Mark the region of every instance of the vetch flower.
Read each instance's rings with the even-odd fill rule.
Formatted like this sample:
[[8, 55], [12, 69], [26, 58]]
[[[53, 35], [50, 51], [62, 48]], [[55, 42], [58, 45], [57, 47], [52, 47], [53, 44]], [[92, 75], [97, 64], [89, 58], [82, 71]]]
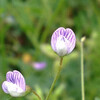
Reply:
[[53, 34], [51, 38], [51, 46], [54, 51], [60, 56], [64, 56], [72, 52], [75, 47], [76, 39], [74, 32], [73, 33], [72, 29], [68, 28], [64, 29], [66, 28], [61, 27], [57, 29]]
[[26, 91], [26, 87], [25, 80], [23, 76], [19, 71], [15, 70], [13, 72], [11, 71], [7, 72], [6, 77], [6, 82], [5, 80], [2, 84], [2, 88], [4, 92], [11, 95], [11, 96], [16, 97], [22, 96], [25, 92]]
[[33, 62], [32, 65], [36, 70], [41, 70], [45, 68], [46, 66], [46, 62]]

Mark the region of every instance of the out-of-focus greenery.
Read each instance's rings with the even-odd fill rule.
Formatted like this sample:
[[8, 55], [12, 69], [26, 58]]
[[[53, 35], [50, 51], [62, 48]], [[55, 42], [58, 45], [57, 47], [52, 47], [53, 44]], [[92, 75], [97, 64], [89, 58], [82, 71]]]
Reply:
[[[50, 45], [50, 41], [52, 33], [59, 27], [65, 27], [65, 28], [69, 27], [73, 29], [76, 35], [77, 39], [76, 47], [74, 51], [69, 55], [64, 58], [63, 65], [63, 69], [52, 94], [49, 100], [81, 100], [81, 91], [80, 56], [80, 38], [85, 35], [86, 39], [84, 46], [85, 72], [85, 90], [86, 100], [100, 100], [100, 58], [99, 60], [100, 54], [100, 0], [0, 0], [0, 100], [37, 100], [37, 98], [31, 93], [24, 97], [18, 98], [12, 98], [8, 95], [3, 92], [1, 86], [3, 81], [6, 80], [6, 72], [10, 70], [19, 70], [24, 76], [27, 84], [31, 86], [42, 98], [44, 100], [44, 99], [48, 93], [50, 87], [57, 70], [59, 63], [59, 58], [52, 50]], [[37, 61], [46, 61], [47, 65], [45, 69], [39, 71], [32, 67], [31, 63]]]

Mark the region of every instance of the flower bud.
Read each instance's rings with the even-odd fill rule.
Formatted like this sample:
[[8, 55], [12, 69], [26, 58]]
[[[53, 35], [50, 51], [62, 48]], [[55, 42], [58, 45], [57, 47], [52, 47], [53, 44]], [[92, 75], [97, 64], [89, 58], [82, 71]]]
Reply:
[[74, 32], [69, 28], [66, 28], [66, 29], [62, 27], [58, 28], [52, 35], [51, 40], [51, 46], [54, 51], [60, 56], [64, 56], [72, 52], [75, 47], [76, 39]]

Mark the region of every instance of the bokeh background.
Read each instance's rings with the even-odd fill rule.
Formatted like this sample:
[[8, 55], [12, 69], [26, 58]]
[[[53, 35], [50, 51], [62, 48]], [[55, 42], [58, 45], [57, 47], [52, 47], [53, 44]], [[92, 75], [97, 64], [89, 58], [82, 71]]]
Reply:
[[[72, 28], [76, 35], [77, 41], [75, 50], [71, 54], [64, 58], [63, 65], [63, 69], [52, 94], [49, 100], [81, 100], [81, 86], [80, 53], [80, 40], [82, 36], [86, 36], [86, 40], [84, 43], [84, 47], [85, 81], [85, 90], [86, 100], [100, 100], [100, 58], [99, 60], [100, 54], [100, 0], [0, 0], [0, 100], [38, 100], [36, 96], [31, 93], [23, 97], [17, 98], [12, 98], [8, 95], [3, 92], [1, 87], [2, 83], [6, 78], [6, 72], [10, 70], [19, 70], [24, 76], [27, 84], [31, 86], [42, 98], [44, 100], [44, 99], [48, 93], [49, 89], [54, 78], [56, 74], [59, 63], [59, 58], [52, 50], [50, 45], [50, 41], [52, 33], [59, 27], [63, 27], [67, 28], [68, 27]], [[34, 67], [34, 62], [46, 62], [46, 67], [42, 69], [38, 70]]]

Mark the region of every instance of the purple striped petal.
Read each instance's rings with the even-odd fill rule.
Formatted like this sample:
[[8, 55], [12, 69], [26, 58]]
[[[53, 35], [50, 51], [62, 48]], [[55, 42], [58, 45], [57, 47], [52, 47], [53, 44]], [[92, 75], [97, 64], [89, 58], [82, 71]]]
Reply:
[[68, 54], [72, 52], [75, 47], [76, 41], [75, 33], [69, 28], [67, 28], [66, 31], [67, 35], [68, 34], [66, 38], [69, 42], [70, 40], [69, 45]]
[[13, 77], [13, 73], [14, 72], [11, 71], [7, 72], [6, 76], [6, 80], [9, 82], [13, 82], [11, 83], [15, 84], [15, 79]]
[[53, 34], [51, 38], [51, 44], [52, 48], [56, 53], [56, 48], [57, 38], [62, 35], [65, 31], [66, 30], [62, 27], [61, 27], [57, 29]]
[[4, 92], [8, 94], [9, 92], [8, 93], [8, 88], [6, 84], [7, 84], [7, 81], [4, 81], [2, 84], [2, 88]]
[[66, 29], [62, 27], [61, 27], [57, 29], [53, 34], [51, 38], [51, 46], [54, 51], [60, 56], [65, 56], [67, 54], [71, 53], [75, 47], [76, 39], [74, 32], [69, 28], [66, 28]]
[[26, 88], [25, 81], [25, 80], [23, 76], [19, 71], [15, 70], [13, 72], [9, 71], [8, 73], [7, 71], [6, 78], [7, 81], [17, 85], [25, 91], [25, 86]]

